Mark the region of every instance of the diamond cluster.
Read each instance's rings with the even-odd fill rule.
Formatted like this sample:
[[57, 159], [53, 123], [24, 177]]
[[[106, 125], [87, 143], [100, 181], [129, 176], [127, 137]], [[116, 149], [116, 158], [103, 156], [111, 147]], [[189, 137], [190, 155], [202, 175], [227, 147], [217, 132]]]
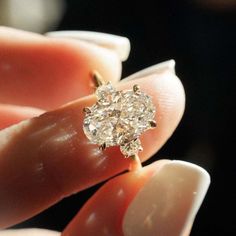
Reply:
[[140, 91], [138, 86], [134, 84], [133, 90], [116, 91], [109, 81], [108, 83], [98, 87], [96, 91], [97, 102], [93, 106], [84, 108], [85, 116], [83, 126], [84, 133], [91, 142], [99, 145], [103, 149], [110, 146], [120, 146], [121, 153], [127, 157], [132, 157], [142, 150], [141, 143], [138, 137], [145, 131], [156, 126], [154, 119], [155, 115], [155, 108], [150, 96]]

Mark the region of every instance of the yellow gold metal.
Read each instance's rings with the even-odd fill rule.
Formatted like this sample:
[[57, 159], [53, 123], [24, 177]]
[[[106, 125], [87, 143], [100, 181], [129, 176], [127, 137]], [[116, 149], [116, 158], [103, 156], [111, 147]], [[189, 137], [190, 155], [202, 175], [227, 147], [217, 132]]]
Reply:
[[153, 128], [155, 128], [157, 126], [156, 121], [152, 120], [150, 121], [149, 122], [150, 126]]
[[135, 84], [134, 86], [133, 84], [133, 89], [134, 93], [138, 93], [140, 90], [140, 89], [139, 85]]
[[136, 154], [129, 157], [133, 160], [132, 161], [129, 166], [129, 170], [132, 171], [136, 171], [141, 169], [142, 167], [142, 165], [139, 157], [138, 154]]
[[143, 147], [140, 146], [139, 149], [139, 151], [143, 151]]
[[104, 142], [103, 144], [99, 146], [99, 149], [103, 151], [104, 150], [106, 149], [106, 144]]
[[83, 112], [87, 114], [91, 113], [91, 111], [88, 107], [84, 107], [83, 110]]
[[93, 71], [92, 76], [93, 79], [96, 87], [98, 87], [104, 84], [105, 84], [105, 82], [102, 77], [97, 71]]

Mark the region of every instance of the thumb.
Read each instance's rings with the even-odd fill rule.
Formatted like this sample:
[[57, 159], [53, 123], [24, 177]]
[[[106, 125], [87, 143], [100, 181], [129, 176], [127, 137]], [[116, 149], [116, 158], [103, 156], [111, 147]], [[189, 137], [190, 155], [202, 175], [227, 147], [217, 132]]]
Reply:
[[124, 174], [110, 180], [92, 196], [62, 233], [63, 236], [75, 236], [79, 235], [88, 236], [92, 235], [141, 236], [147, 235], [150, 236], [188, 236], [195, 217], [205, 196], [210, 183], [210, 178], [208, 173], [202, 168], [196, 165], [186, 162], [180, 161], [175, 161], [161, 160], [138, 170]]

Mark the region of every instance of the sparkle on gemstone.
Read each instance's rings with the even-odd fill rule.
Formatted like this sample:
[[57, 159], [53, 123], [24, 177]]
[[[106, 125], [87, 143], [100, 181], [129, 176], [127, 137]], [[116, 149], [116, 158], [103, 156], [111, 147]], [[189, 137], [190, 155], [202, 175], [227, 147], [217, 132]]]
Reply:
[[138, 153], [141, 148], [141, 144], [138, 138], [143, 132], [151, 128], [150, 123], [155, 118], [155, 109], [150, 96], [141, 91], [137, 93], [135, 91], [131, 90], [116, 91], [110, 83], [99, 86], [96, 91], [98, 102], [91, 107], [89, 107], [90, 112], [85, 113], [83, 128], [85, 134], [90, 141], [95, 144], [108, 146], [120, 146], [121, 152], [126, 156], [131, 156]]
[[139, 139], [134, 139], [127, 143], [123, 144], [120, 146], [120, 150], [124, 156], [125, 155], [127, 157], [131, 156], [137, 153], [141, 150], [142, 150], [141, 145], [141, 143]]

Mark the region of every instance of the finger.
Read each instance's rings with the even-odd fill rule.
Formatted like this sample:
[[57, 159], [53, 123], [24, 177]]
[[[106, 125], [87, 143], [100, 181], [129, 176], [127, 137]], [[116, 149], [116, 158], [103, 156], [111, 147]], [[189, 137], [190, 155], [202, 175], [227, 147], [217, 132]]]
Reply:
[[124, 37], [104, 33], [87, 31], [56, 31], [52, 32], [49, 32], [45, 34], [50, 37], [62, 38], [66, 38], [82, 40], [87, 42], [91, 42], [95, 44], [112, 50], [116, 52], [119, 57], [121, 61], [126, 61], [128, 57], [130, 52], [130, 43], [128, 39]]
[[91, 71], [98, 70], [105, 80], [116, 81], [120, 80], [121, 68], [121, 62], [115, 50], [108, 49], [95, 44], [79, 40], [50, 38], [32, 33], [1, 27], [0, 30], [0, 102], [3, 103], [27, 106], [36, 107], [44, 109], [53, 109], [67, 102], [86, 95], [91, 94], [94, 90], [93, 83], [91, 79]]
[[35, 108], [29, 107], [18, 106], [6, 104], [0, 104], [0, 129], [1, 129], [5, 128], [14, 124], [16, 124], [23, 120], [37, 116], [38, 116], [44, 112], [43, 110]]
[[62, 235], [58, 232], [53, 231], [49, 230], [39, 229], [21, 229], [19, 230], [11, 230], [1, 231], [0, 234], [2, 236], [59, 236]]
[[160, 235], [171, 236], [188, 235], [189, 227], [192, 223], [201, 204], [204, 198], [210, 182], [209, 174], [200, 167], [192, 164], [180, 161], [161, 161], [135, 172], [131, 172], [115, 178], [106, 183], [85, 205], [64, 231], [61, 236], [91, 235], [136, 236], [141, 236], [145, 235], [152, 236]]
[[[131, 161], [130, 159], [125, 159], [120, 152], [118, 147], [112, 147], [108, 148], [103, 152], [99, 150], [97, 146], [90, 143], [84, 134], [82, 129], [84, 116], [82, 111], [85, 106], [89, 106], [95, 102], [95, 98], [93, 95], [78, 100], [57, 110], [46, 113], [39, 117], [19, 124], [4, 130], [0, 131], [0, 139], [2, 144], [0, 148], [0, 227], [5, 227], [27, 218], [41, 211], [64, 197], [93, 185], [114, 175], [128, 168]], [[144, 151], [140, 153], [140, 159], [145, 160], [158, 150], [170, 136], [173, 132], [181, 118], [184, 107], [184, 94], [182, 86], [178, 78], [171, 72], [168, 69], [160, 74], [156, 73], [147, 77], [129, 81], [118, 85], [118, 89], [130, 89], [135, 84], [139, 84], [142, 90], [153, 97], [153, 101], [157, 109], [157, 114], [156, 118], [158, 127], [143, 134], [141, 139]]]

